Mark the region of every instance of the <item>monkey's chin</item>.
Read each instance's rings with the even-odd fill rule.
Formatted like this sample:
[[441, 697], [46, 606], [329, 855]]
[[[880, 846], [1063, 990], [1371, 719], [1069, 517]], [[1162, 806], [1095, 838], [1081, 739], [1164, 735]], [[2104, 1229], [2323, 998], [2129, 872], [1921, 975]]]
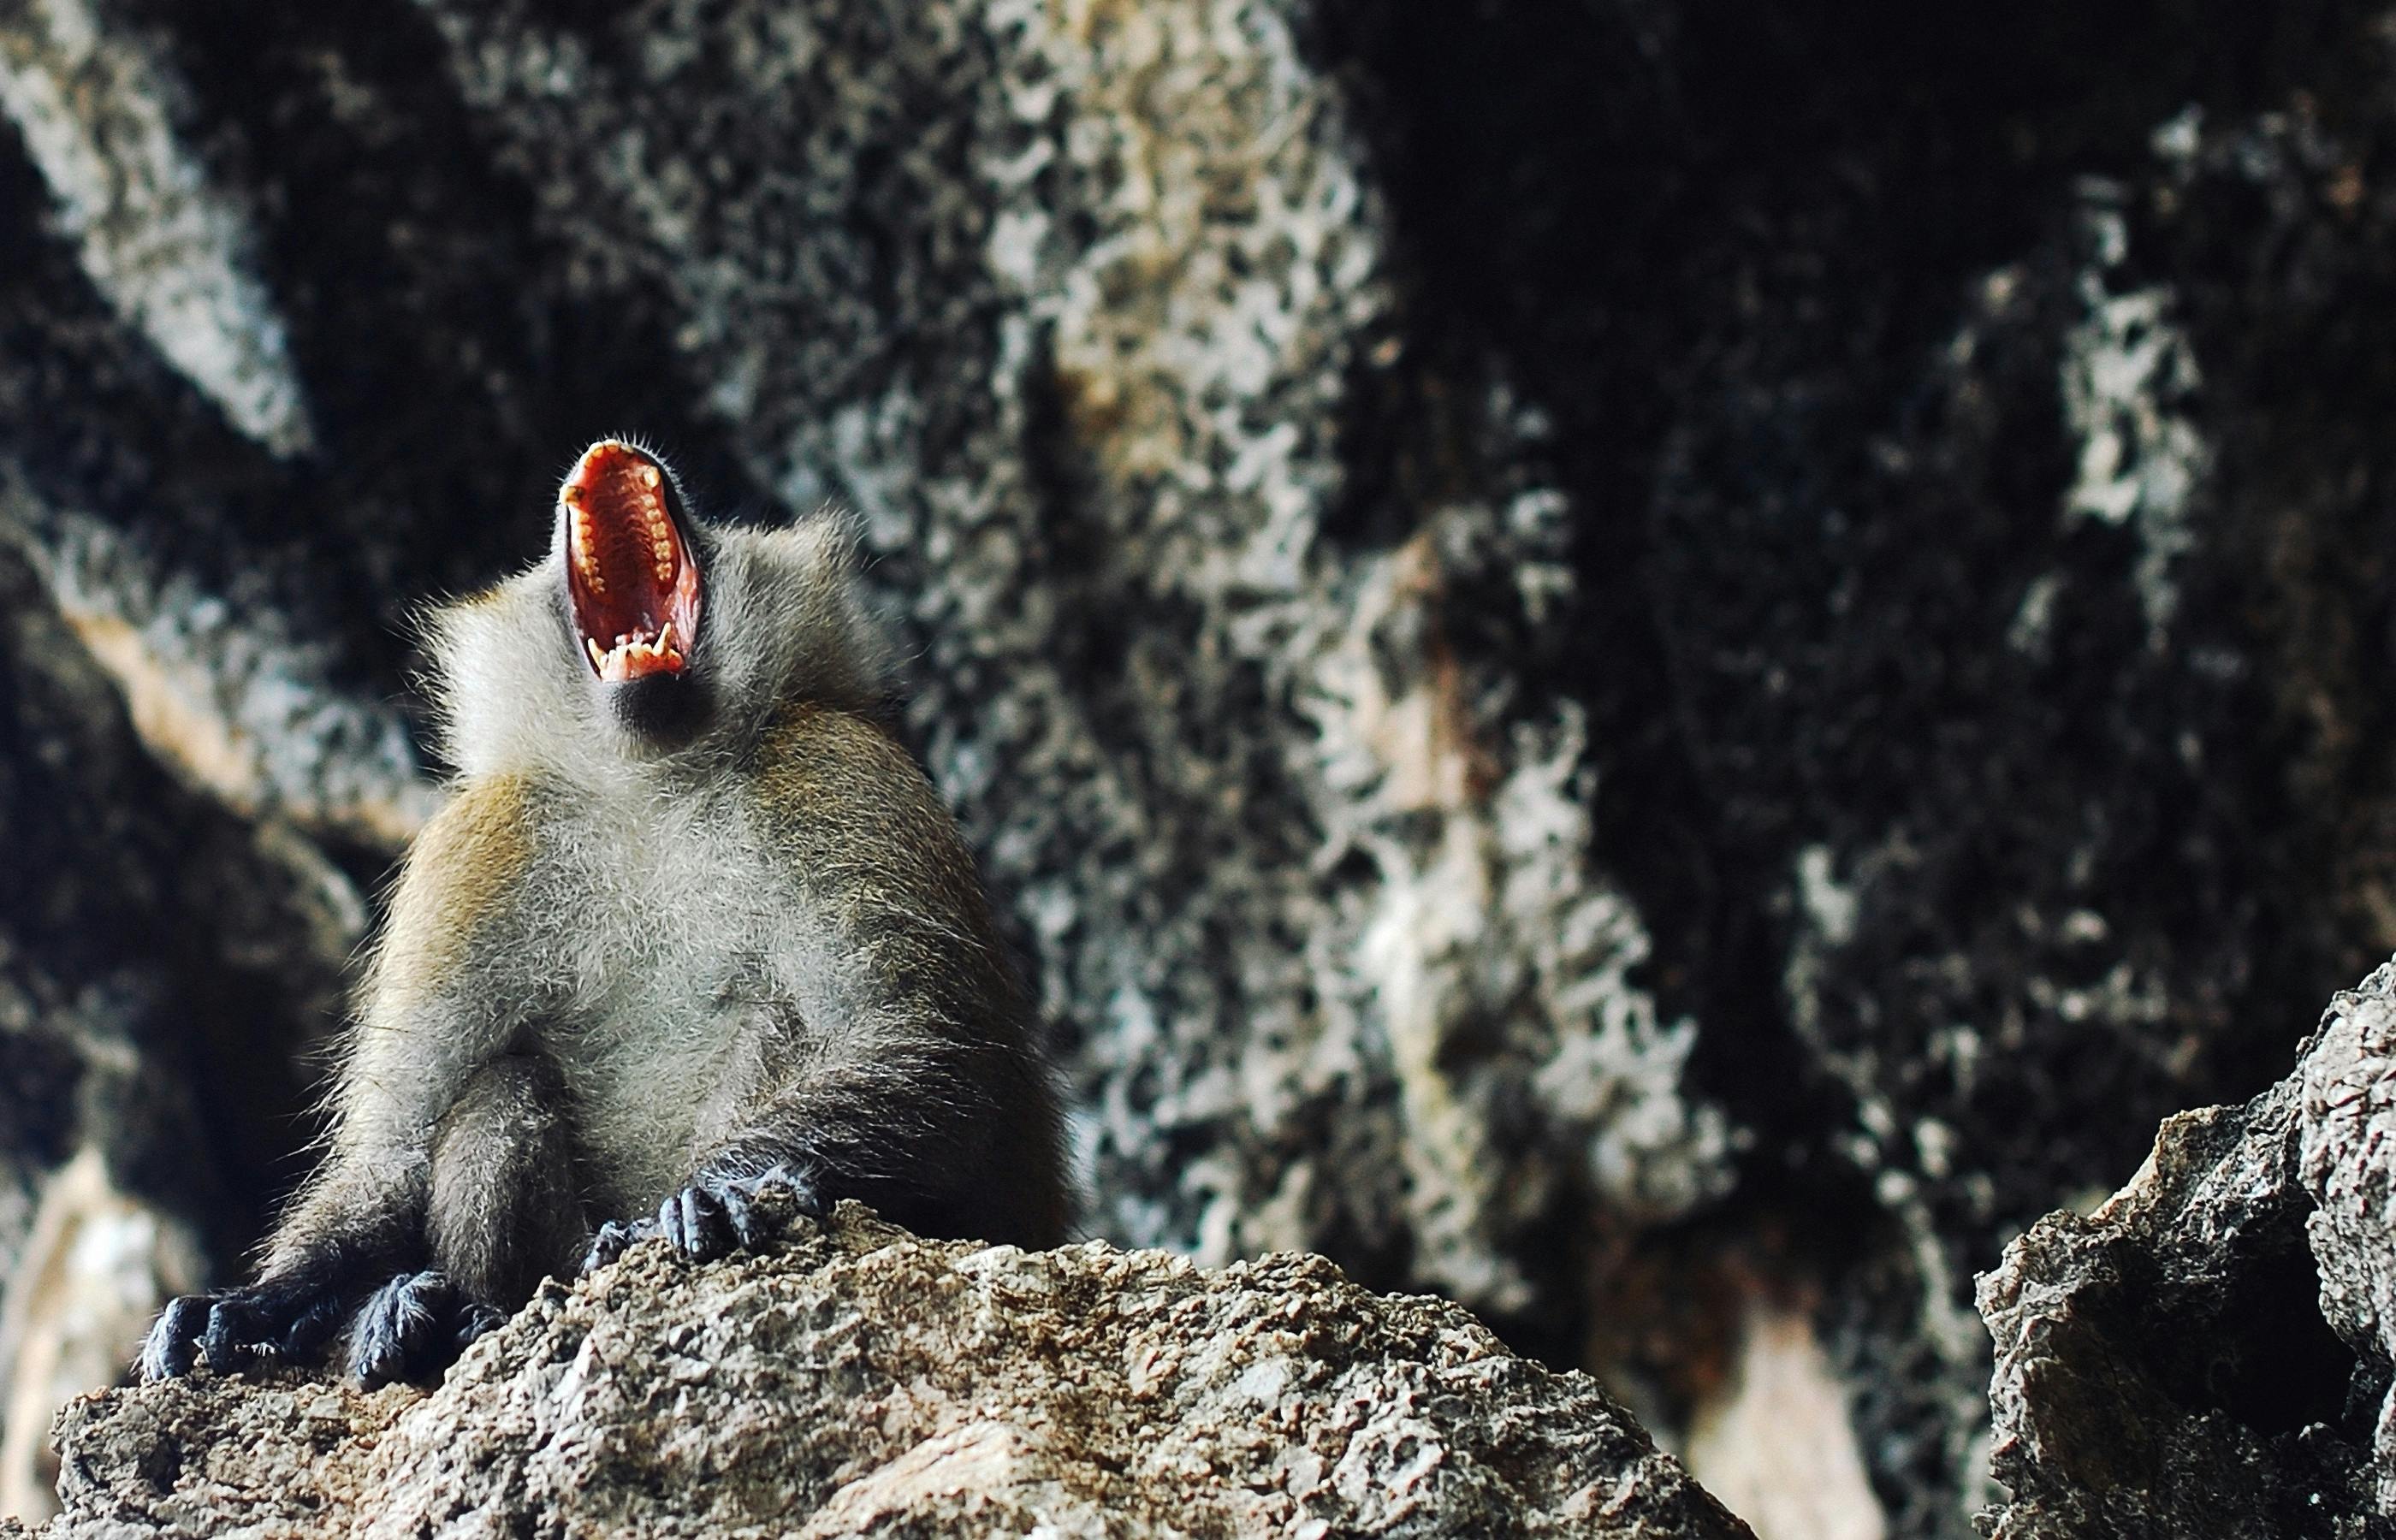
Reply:
[[697, 738], [708, 722], [712, 693], [704, 680], [684, 672], [659, 672], [596, 685], [619, 725], [635, 744], [665, 753]]

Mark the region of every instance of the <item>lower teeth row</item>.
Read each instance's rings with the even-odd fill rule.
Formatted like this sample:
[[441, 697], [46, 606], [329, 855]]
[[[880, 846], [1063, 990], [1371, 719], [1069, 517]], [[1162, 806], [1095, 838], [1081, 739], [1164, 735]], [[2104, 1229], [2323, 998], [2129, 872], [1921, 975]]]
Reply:
[[654, 640], [619, 635], [614, 648], [603, 650], [596, 639], [585, 637], [586, 648], [594, 668], [604, 673], [608, 661], [620, 657], [627, 658], [665, 657], [679, 662], [680, 655], [672, 648], [672, 631], [670, 621]]

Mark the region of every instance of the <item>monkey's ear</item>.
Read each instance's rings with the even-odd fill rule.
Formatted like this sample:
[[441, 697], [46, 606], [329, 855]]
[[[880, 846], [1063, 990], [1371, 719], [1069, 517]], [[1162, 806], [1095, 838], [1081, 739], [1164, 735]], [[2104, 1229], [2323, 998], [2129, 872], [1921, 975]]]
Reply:
[[717, 653], [734, 693], [756, 703], [760, 695], [778, 700], [807, 699], [852, 710], [877, 710], [896, 692], [898, 657], [870, 604], [861, 580], [863, 521], [848, 511], [826, 507], [780, 529], [720, 529], [719, 568], [738, 571], [730, 611], [714, 621], [728, 650]]
[[817, 561], [850, 578], [862, 571], [866, 561], [865, 542], [867, 531], [863, 514], [838, 504], [825, 503], [795, 519], [789, 532], [809, 545]]

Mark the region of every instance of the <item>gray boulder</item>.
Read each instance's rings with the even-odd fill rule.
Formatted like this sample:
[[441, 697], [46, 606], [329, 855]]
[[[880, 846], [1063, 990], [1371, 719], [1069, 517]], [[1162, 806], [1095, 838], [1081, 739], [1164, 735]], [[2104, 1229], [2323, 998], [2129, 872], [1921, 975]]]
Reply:
[[1980, 1282], [1979, 1304], [1996, 1341], [1993, 1467], [2014, 1499], [1987, 1520], [1997, 1540], [2135, 1537], [2381, 1536], [2396, 1520], [2396, 1400], [2390, 1397], [2390, 1353], [2396, 1343], [2396, 1236], [2390, 1137], [2396, 1135], [2396, 962], [2334, 1001], [2291, 1077], [2243, 1107], [2204, 1109], [2166, 1119], [2147, 1165], [2093, 1215], [2059, 1213], [2032, 1227]]
[[1045, 1254], [922, 1241], [845, 1203], [827, 1228], [800, 1224], [777, 1254], [689, 1268], [653, 1241], [570, 1288], [552, 1282], [509, 1324], [476, 1344], [433, 1393], [395, 1386], [372, 1394], [293, 1373], [199, 1377], [79, 1400], [60, 1419], [65, 1509], [47, 1537], [311, 1533], [594, 1535], [1573, 1535], [1731, 1537], [1748, 1534], [1586, 1374], [1554, 1373], [1511, 1355], [1463, 1309], [1434, 1299], [1368, 1294], [1320, 1256], [1286, 1253], [1209, 1271], [1176, 1256], [1091, 1242]]

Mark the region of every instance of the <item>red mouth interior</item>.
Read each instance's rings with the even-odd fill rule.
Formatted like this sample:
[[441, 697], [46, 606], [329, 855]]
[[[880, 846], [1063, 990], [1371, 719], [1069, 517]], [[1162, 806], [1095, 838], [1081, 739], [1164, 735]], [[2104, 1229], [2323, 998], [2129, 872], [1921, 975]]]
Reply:
[[700, 574], [671, 507], [674, 495], [669, 475], [657, 458], [619, 441], [603, 440], [585, 452], [561, 486], [558, 502], [566, 523], [567, 588], [580, 651], [601, 679], [617, 683], [684, 670], [697, 631], [700, 606]]

